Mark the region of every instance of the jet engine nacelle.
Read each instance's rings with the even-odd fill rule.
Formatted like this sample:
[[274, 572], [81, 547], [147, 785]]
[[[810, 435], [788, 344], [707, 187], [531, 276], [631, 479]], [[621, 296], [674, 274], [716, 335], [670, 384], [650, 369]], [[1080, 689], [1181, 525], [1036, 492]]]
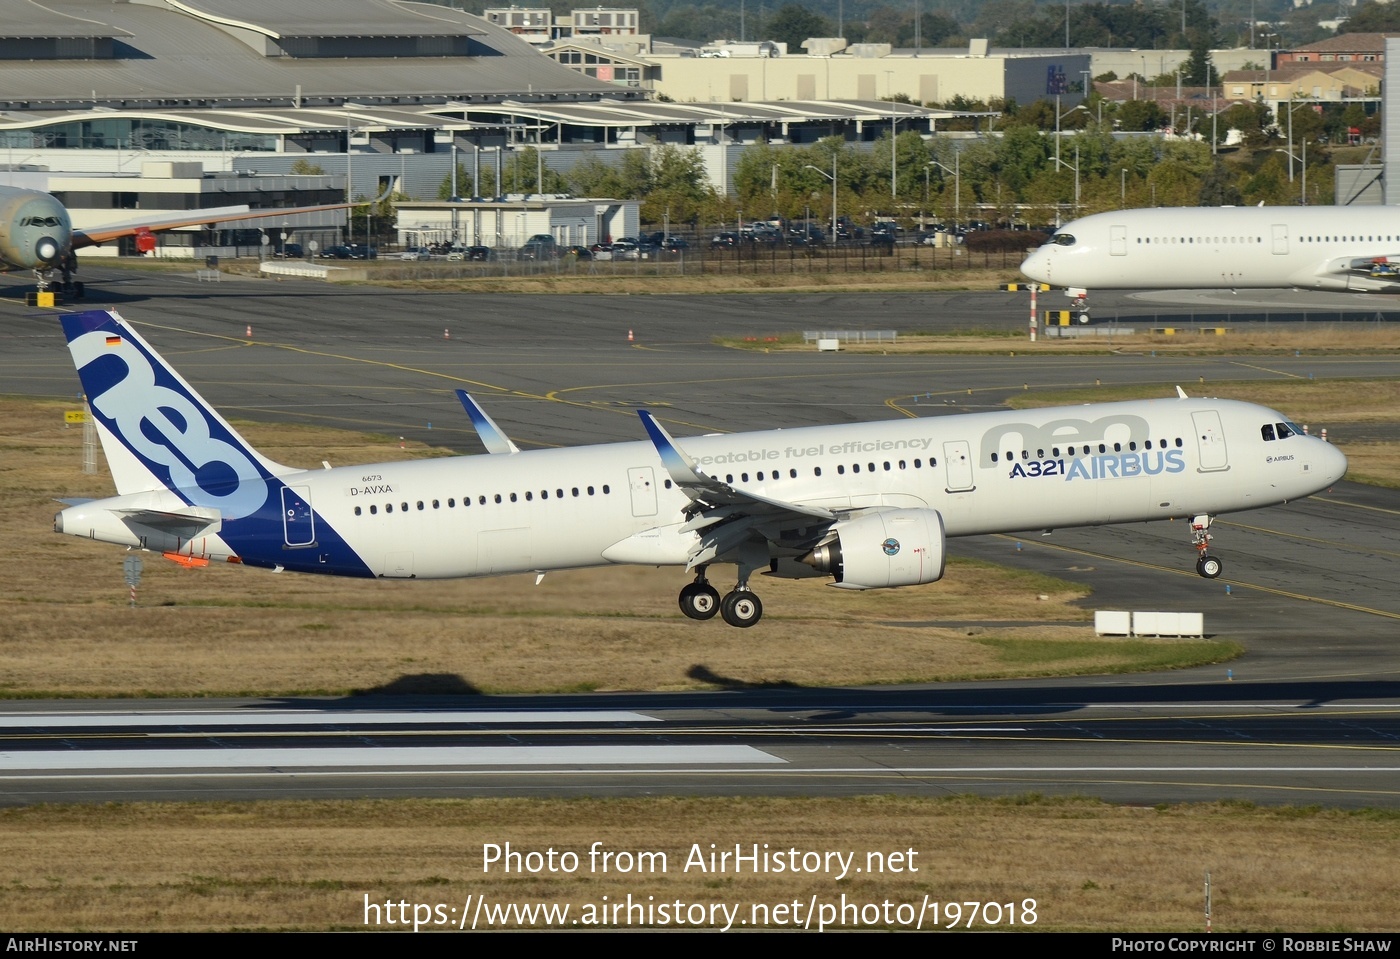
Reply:
[[872, 513], [834, 527], [835, 539], [812, 550], [800, 559], [815, 569], [835, 575], [835, 586], [851, 589], [875, 589], [931, 583], [941, 578], [945, 568], [945, 532], [941, 513], [928, 509], [897, 509]]

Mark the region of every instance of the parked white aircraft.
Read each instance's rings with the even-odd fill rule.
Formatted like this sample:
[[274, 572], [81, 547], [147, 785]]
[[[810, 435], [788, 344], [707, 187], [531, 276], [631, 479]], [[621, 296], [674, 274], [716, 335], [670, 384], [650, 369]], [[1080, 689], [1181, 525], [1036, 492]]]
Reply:
[[188, 226], [245, 220], [346, 208], [346, 204], [309, 207], [252, 210], [245, 206], [200, 210], [194, 213], [148, 217], [86, 230], [73, 228], [68, 212], [59, 200], [47, 192], [0, 185], [0, 271], [23, 269], [34, 271], [40, 291], [57, 282], [67, 289], [77, 268], [76, 250], [129, 236], [135, 237], [137, 249], [144, 253], [155, 250], [157, 232]]
[[1046, 244], [1031, 252], [1020, 268], [1028, 278], [1068, 288], [1071, 294], [1108, 289], [1295, 288], [1367, 292], [1400, 291], [1400, 210], [1392, 207], [1295, 206], [1289, 207], [1155, 208], [1109, 212], [1076, 219], [1057, 230]]
[[[696, 576], [680, 593], [681, 610], [694, 619], [709, 619], [718, 610], [732, 626], [752, 626], [763, 611], [748, 582], [756, 570], [782, 577], [830, 576], [839, 588], [868, 589], [931, 583], [943, 575], [946, 537], [1189, 517], [1201, 576], [1220, 576], [1221, 562], [1207, 551], [1214, 515], [1283, 503], [1325, 489], [1345, 474], [1345, 456], [1266, 407], [1224, 400], [1176, 398], [673, 439], [649, 413], [640, 414], [650, 441], [520, 452], [468, 396], [463, 401], [492, 453], [476, 456], [308, 470], [282, 466], [256, 453], [117, 313], [98, 311], [61, 317], [119, 495], [72, 505], [55, 516], [55, 531], [154, 552], [193, 567], [219, 560], [272, 569], [380, 578], [463, 577], [620, 564], [684, 566]], [[723, 599], [706, 578], [711, 563], [736, 564], [737, 584]]]

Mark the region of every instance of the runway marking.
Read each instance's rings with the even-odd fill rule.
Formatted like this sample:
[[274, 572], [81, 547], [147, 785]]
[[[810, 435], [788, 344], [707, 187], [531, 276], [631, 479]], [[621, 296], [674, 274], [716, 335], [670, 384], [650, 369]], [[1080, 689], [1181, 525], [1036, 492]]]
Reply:
[[1231, 521], [1215, 521], [1221, 525], [1231, 528], [1282, 537], [1300, 542], [1311, 543], [1361, 553], [1370, 556], [1400, 556], [1400, 552], [1362, 547], [1331, 539], [1307, 536], [1282, 530], [1278, 530]]
[[1344, 507], [1378, 512], [1389, 515], [1400, 515], [1400, 510], [1362, 504], [1348, 502], [1315, 495], [1307, 498], [1317, 501]]
[[1228, 365], [1235, 366], [1244, 368], [1257, 370], [1285, 377], [1297, 379], [1307, 379], [1303, 375], [1291, 373], [1257, 365], [1240, 362], [1232, 362]]
[[425, 723], [520, 724], [547, 723], [657, 722], [661, 720], [630, 711], [606, 710], [500, 710], [440, 711], [415, 711], [340, 712], [332, 711], [251, 711], [244, 713], [212, 712], [186, 712], [61, 714], [23, 713], [0, 714], [0, 728], [142, 727], [197, 726], [381, 725], [390, 726]]
[[781, 764], [787, 761], [753, 747], [738, 745], [698, 745], [624, 746], [358, 747], [318, 749], [282, 748], [258, 749], [135, 750], [0, 752], [0, 768], [8, 771], [10, 779], [20, 770], [55, 771], [59, 770], [90, 771], [102, 769], [246, 769], [252, 767], [271, 767], [275, 770], [332, 767], [376, 768], [413, 766], [428, 769], [465, 766], [592, 766], [604, 764], [651, 765], [713, 763], [740, 764]]
[[[514, 777], [548, 777], [553, 782], [567, 776], [628, 776], [645, 775], [650, 779], [685, 777], [764, 777], [805, 778], [838, 776], [885, 779], [892, 778], [1004, 777], [1013, 782], [1026, 775], [1042, 775], [1207, 774], [1303, 774], [1376, 773], [1392, 775], [1400, 771], [1400, 766], [1241, 767], [1237, 766], [1144, 766], [1122, 767], [1080, 766], [908, 767], [886, 766], [854, 767], [809, 767], [787, 764], [766, 766], [761, 771], [723, 766], [641, 770], [623, 766], [583, 770], [537, 769], [440, 769], [430, 770], [381, 769], [336, 771], [313, 769], [298, 771], [271, 769], [260, 771], [213, 771], [197, 773], [152, 772], [148, 774], [89, 772], [0, 775], [1, 782], [188, 779], [192, 776], [213, 779], [260, 779], [277, 776], [300, 779], [354, 776], [358, 778], [392, 778], [428, 775], [439, 777], [477, 778], [507, 775]], [[1397, 790], [1360, 790], [1318, 786], [1296, 786], [1268, 783], [1237, 782], [1226, 784], [1243, 788], [1309, 792], [1334, 792], [1352, 795], [1362, 792], [1387, 796], [1397, 794]], [[1199, 788], [1219, 788], [1220, 783], [1146, 780], [1155, 785], [1175, 785]], [[1126, 779], [1102, 779], [1103, 784], [1142, 785], [1141, 781]]]
[[[1321, 597], [1298, 593], [1278, 588], [1237, 580], [1220, 578], [1214, 582], [1259, 591], [1278, 596], [1374, 615], [1385, 618], [1400, 620], [1400, 613], [1381, 610]], [[997, 534], [998, 538], [1028, 543], [1042, 547], [1094, 558], [1183, 576], [1193, 576], [1192, 572], [1145, 562], [1039, 540], [1033, 541], [1006, 534]]]

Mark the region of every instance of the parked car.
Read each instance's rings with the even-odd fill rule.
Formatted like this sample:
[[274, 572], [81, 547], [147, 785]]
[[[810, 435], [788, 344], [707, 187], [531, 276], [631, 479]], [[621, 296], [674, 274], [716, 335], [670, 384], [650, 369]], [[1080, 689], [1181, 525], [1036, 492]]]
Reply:
[[648, 244], [656, 250], [664, 252], [678, 252], [689, 247], [688, 242], [682, 237], [661, 231], [657, 231], [645, 237]]
[[641, 258], [642, 252], [639, 242], [634, 238], [621, 238], [611, 245], [612, 260], [636, 260]]
[[564, 249], [562, 256], [567, 257], [572, 256], [578, 259], [593, 259], [593, 254], [589, 247], [578, 245], [572, 245]]
[[279, 258], [298, 259], [303, 258], [305, 254], [303, 246], [297, 243], [285, 243], [282, 248], [273, 255]]
[[537, 234], [530, 237], [519, 249], [517, 258], [523, 260], [541, 260], [555, 258], [559, 253], [557, 243], [553, 236], [546, 234]]
[[426, 247], [412, 247], [401, 252], [400, 259], [407, 261], [424, 261], [429, 260], [431, 255]]
[[740, 237], [738, 233], [732, 232], [722, 232], [712, 236], [711, 243], [711, 248], [724, 248], [737, 247], [740, 241]]

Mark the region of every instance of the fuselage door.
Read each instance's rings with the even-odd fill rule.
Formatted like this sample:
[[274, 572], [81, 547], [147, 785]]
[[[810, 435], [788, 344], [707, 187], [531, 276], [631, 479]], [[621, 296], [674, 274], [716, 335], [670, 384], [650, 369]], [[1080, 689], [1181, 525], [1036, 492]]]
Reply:
[[975, 486], [969, 442], [965, 441], [950, 441], [943, 444], [947, 477], [947, 492], [971, 491]]
[[654, 516], [657, 512], [657, 496], [655, 487], [654, 472], [651, 467], [635, 467], [628, 470], [629, 483], [631, 494], [632, 512], [634, 516]]
[[1192, 412], [1192, 416], [1196, 431], [1200, 464], [1199, 468], [1202, 472], [1227, 470], [1229, 467], [1225, 437], [1220, 417], [1216, 410]]
[[1122, 225], [1112, 225], [1110, 228], [1110, 254], [1114, 256], [1125, 256], [1127, 252], [1126, 226]]
[[289, 547], [304, 547], [315, 544], [314, 516], [310, 502], [311, 495], [309, 487], [290, 487], [284, 486], [281, 491], [282, 508], [285, 544]]
[[1288, 228], [1286, 224], [1272, 224], [1272, 251], [1273, 255], [1288, 255]]

